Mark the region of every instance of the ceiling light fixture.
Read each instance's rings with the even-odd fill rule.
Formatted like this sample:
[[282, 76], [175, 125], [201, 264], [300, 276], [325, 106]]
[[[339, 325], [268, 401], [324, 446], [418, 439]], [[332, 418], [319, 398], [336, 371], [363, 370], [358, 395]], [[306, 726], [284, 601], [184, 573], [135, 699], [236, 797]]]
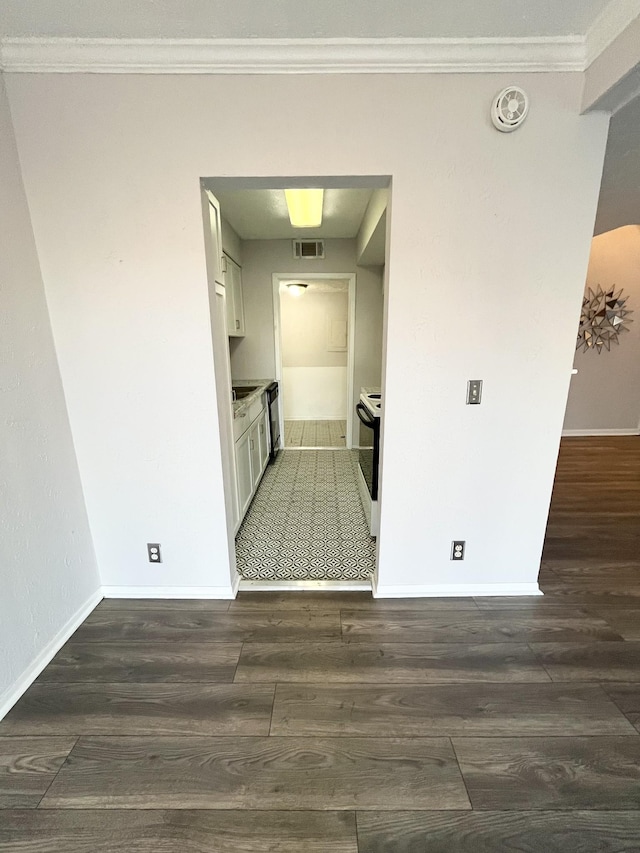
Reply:
[[308, 285], [302, 282], [293, 282], [286, 285], [291, 296], [299, 297], [303, 296], [305, 292]]
[[319, 227], [322, 222], [322, 217], [324, 193], [324, 189], [284, 189], [291, 226], [298, 228], [308, 228]]

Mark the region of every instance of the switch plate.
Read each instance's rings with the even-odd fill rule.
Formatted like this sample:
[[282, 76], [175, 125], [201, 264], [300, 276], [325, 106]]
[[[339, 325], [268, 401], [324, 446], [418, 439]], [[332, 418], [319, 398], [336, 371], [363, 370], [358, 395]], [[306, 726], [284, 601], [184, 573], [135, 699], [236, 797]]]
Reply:
[[454, 540], [452, 542], [451, 555], [450, 560], [464, 560], [465, 544], [465, 540]]
[[149, 562], [156, 563], [161, 563], [162, 561], [161, 552], [159, 543], [147, 543], [147, 549]]
[[476, 379], [474, 380], [468, 380], [467, 387], [467, 395], [466, 402], [470, 405], [479, 405], [481, 402], [483, 380]]

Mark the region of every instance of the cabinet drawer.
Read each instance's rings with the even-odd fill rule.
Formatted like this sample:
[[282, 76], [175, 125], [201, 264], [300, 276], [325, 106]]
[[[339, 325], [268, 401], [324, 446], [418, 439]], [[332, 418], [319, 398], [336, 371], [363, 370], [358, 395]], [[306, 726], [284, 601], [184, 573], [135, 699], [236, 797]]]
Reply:
[[261, 394], [250, 406], [248, 410], [249, 414], [248, 417], [251, 424], [262, 413], [265, 408], [265, 395]]
[[234, 441], [237, 441], [251, 425], [251, 420], [249, 414], [249, 409], [246, 409], [242, 412], [234, 417], [233, 424]]
[[237, 441], [259, 416], [261, 416], [265, 410], [265, 394], [263, 393], [254, 401], [234, 418], [233, 425], [234, 441]]

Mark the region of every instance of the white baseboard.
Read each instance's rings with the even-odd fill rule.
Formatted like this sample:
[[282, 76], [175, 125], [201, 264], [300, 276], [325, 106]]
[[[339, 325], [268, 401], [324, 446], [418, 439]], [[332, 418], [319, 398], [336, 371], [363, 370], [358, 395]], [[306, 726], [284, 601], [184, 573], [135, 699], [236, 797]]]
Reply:
[[140, 598], [159, 599], [234, 599], [236, 591], [230, 582], [228, 586], [186, 587], [125, 586], [102, 586], [102, 594], [104, 598], [123, 598], [136, 599]]
[[578, 429], [562, 430], [562, 437], [599, 436], [617, 436], [638, 435], [639, 431], [638, 428], [628, 428], [624, 429]]
[[0, 698], [0, 719], [1, 721], [55, 656], [58, 652], [104, 597], [100, 588], [75, 612], [53, 638], [37, 656], [35, 660], [28, 666], [13, 685], [8, 688]]
[[539, 596], [543, 595], [537, 583], [524, 583], [520, 584], [469, 584], [388, 586], [379, 584], [374, 588], [374, 598], [469, 597], [504, 596]]
[[350, 591], [369, 592], [372, 588], [371, 581], [354, 581], [312, 580], [288, 581], [274, 581], [240, 580], [239, 592], [280, 592], [289, 591], [293, 592], [310, 591], [326, 592], [331, 591], [345, 592]]

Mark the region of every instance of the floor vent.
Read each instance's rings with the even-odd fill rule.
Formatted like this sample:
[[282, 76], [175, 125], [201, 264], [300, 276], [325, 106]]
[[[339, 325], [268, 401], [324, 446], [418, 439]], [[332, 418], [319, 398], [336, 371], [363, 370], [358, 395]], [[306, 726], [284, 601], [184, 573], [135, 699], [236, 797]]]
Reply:
[[300, 239], [298, 240], [293, 240], [293, 254], [294, 258], [321, 259], [325, 257], [325, 248], [323, 240], [310, 240]]

